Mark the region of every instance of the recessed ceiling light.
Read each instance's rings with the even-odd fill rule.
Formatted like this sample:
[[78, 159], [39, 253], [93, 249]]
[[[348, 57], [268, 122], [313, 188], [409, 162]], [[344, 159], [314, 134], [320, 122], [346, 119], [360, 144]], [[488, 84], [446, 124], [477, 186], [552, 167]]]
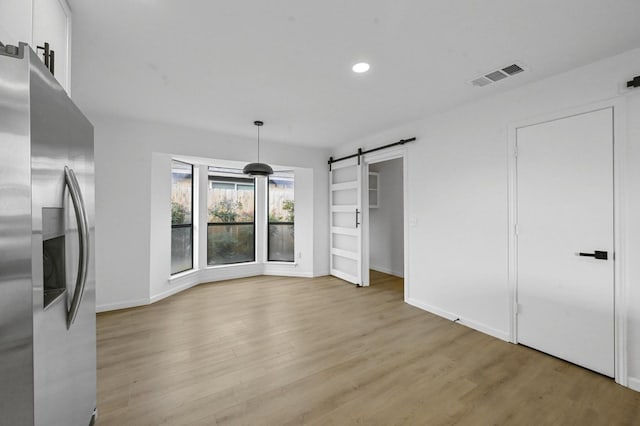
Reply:
[[367, 72], [370, 68], [370, 66], [368, 63], [364, 62], [362, 62], [355, 64], [352, 68], [353, 72], [358, 73], [363, 73]]

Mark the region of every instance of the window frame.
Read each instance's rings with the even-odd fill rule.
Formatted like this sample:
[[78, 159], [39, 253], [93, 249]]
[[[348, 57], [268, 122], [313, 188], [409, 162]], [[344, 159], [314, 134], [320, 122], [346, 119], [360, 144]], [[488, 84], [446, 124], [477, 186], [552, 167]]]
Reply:
[[171, 232], [173, 229], [190, 227], [191, 229], [190, 236], [191, 234], [191, 262], [190, 267], [180, 271], [171, 272], [170, 276], [174, 276], [188, 271], [194, 270], [195, 263], [194, 262], [195, 245], [194, 224], [194, 202], [195, 178], [194, 174], [196, 169], [193, 164], [173, 158], [171, 160], [172, 164], [175, 162], [188, 165], [191, 167], [191, 185], [190, 208], [191, 208], [190, 215], [190, 224], [179, 224], [175, 225], [171, 222]]
[[[257, 223], [256, 219], [257, 211], [257, 185], [256, 178], [247, 177], [244, 175], [236, 176], [231, 173], [217, 172], [210, 169], [214, 166], [208, 166], [207, 173], [207, 192], [215, 180], [210, 178], [220, 177], [237, 180], [235, 183], [235, 192], [237, 198], [238, 189], [238, 185], [252, 183], [253, 187], [253, 218], [252, 222], [209, 222], [209, 216], [208, 209], [209, 204], [208, 193], [206, 202], [207, 208], [206, 223], [207, 235], [207, 243], [208, 241], [208, 234], [209, 226], [240, 225], [247, 225], [251, 223], [253, 226], [253, 260], [223, 263], [209, 264], [209, 260], [208, 243], [207, 244], [206, 255], [207, 260], [206, 265], [207, 268], [225, 267], [233, 265], [240, 265], [254, 263], [257, 261]], [[231, 183], [219, 179], [219, 183]]]
[[[270, 184], [271, 176], [267, 176], [266, 179], [266, 247], [266, 262], [270, 262], [291, 264], [295, 264], [296, 260], [295, 252], [295, 213], [294, 216], [294, 221], [290, 222], [270, 222]], [[293, 227], [294, 238], [293, 247], [293, 259], [289, 260], [271, 259], [270, 242], [270, 227], [272, 224], [277, 225], [292, 225]], [[295, 211], [295, 175], [289, 176], [274, 176], [288, 179], [290, 178], [293, 183], [294, 195], [294, 213]]]

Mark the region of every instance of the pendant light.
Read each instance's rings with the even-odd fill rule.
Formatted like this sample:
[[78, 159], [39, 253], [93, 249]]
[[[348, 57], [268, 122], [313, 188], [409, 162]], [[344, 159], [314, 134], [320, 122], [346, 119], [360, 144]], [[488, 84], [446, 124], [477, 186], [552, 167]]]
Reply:
[[264, 163], [260, 163], [260, 159], [259, 155], [260, 151], [259, 143], [260, 139], [260, 127], [265, 124], [261, 121], [254, 121], [254, 125], [257, 126], [257, 154], [258, 162], [252, 163], [247, 164], [243, 169], [243, 173], [252, 176], [266, 176], [270, 175], [274, 173], [272, 168], [268, 164]]

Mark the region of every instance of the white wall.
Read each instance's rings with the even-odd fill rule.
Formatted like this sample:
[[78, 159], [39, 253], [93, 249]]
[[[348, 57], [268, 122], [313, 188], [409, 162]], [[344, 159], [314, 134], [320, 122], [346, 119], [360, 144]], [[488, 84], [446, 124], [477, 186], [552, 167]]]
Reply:
[[19, 42], [25, 42], [31, 44], [32, 40], [32, 2], [28, 0], [2, 0], [0, 3], [0, 41], [6, 45], [9, 44], [17, 46]]
[[410, 123], [364, 139], [345, 144], [333, 153], [335, 157], [351, 152], [357, 147], [369, 148], [416, 135], [418, 141], [407, 145], [408, 216], [415, 224], [410, 228], [409, 243], [408, 302], [449, 318], [460, 318], [462, 323], [506, 340], [509, 336], [508, 261], [508, 129], [510, 124], [606, 99], [619, 98], [626, 106], [625, 140], [615, 141], [626, 144], [627, 155], [624, 164], [624, 215], [626, 219], [623, 253], [630, 314], [628, 325], [629, 344], [628, 353], [630, 384], [640, 390], [640, 253], [640, 88], [633, 92], [623, 89], [624, 82], [640, 72], [640, 48], [560, 75], [416, 122]]
[[[177, 288], [194, 285], [190, 278], [182, 278], [169, 283], [170, 235], [169, 231], [170, 157], [176, 155], [242, 161], [251, 160], [256, 140], [213, 133], [203, 130], [108, 116], [88, 111], [87, 115], [95, 126], [96, 193], [96, 291], [98, 310], [109, 310], [148, 303], [169, 294]], [[320, 206], [327, 206], [328, 154], [326, 150], [291, 146], [261, 141], [263, 161], [291, 166], [300, 169], [296, 175], [296, 219], [301, 221], [295, 232], [307, 230], [302, 242], [296, 239], [296, 251], [303, 253], [295, 270], [287, 270], [286, 266], [274, 266], [267, 270], [259, 265], [240, 271], [210, 273], [197, 279], [211, 280], [228, 278], [239, 274], [252, 275], [263, 273], [295, 273], [300, 270], [304, 276], [328, 274], [328, 209]]]
[[369, 165], [369, 171], [379, 173], [378, 194], [379, 207], [369, 209], [369, 221], [370, 269], [402, 277], [404, 266], [404, 247], [403, 238], [404, 234], [403, 205], [403, 177], [402, 158], [395, 159]]

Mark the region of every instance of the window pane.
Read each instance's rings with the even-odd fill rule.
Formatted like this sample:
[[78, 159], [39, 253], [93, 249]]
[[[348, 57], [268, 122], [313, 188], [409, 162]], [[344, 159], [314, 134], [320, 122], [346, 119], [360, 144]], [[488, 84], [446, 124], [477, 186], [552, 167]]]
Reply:
[[171, 223], [172, 227], [171, 240], [171, 273], [174, 274], [193, 268], [193, 231], [192, 220], [193, 200], [192, 196], [193, 192], [193, 165], [174, 160], [172, 160], [171, 214]]
[[281, 261], [294, 262], [294, 181], [293, 177], [279, 177], [275, 176], [270, 178], [268, 187], [269, 209], [268, 242], [268, 261]]
[[192, 227], [184, 227], [172, 228], [171, 233], [171, 273], [173, 274], [191, 269], [192, 269]]
[[208, 226], [207, 259], [208, 265], [215, 265], [248, 262], [255, 261], [255, 230], [254, 223], [255, 201], [255, 183], [253, 179], [226, 175], [221, 175], [210, 170], [209, 175], [208, 204]]
[[172, 225], [181, 224], [192, 224], [192, 187], [193, 177], [192, 165], [173, 160], [172, 163], [172, 188], [171, 192], [172, 212]]
[[269, 224], [269, 240], [268, 238], [269, 261], [277, 261], [294, 262], [294, 224]]
[[218, 180], [219, 177], [209, 175], [210, 183], [208, 193], [208, 201], [209, 223], [235, 223], [239, 222], [250, 223], [254, 223], [255, 193], [255, 186], [252, 179], [235, 179], [244, 183], [235, 182], [231, 183]]
[[208, 244], [207, 259], [208, 265], [216, 265], [247, 262], [251, 262], [255, 260], [255, 246], [254, 223], [233, 223], [235, 224], [211, 223], [208, 226]]

